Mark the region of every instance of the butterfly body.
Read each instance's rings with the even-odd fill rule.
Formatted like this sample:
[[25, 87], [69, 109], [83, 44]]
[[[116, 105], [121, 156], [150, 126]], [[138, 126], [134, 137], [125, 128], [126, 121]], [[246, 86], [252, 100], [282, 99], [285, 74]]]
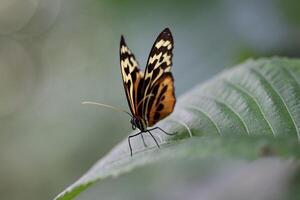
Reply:
[[169, 135], [173, 135], [157, 127], [150, 129], [147, 128], [154, 126], [159, 121], [166, 117], [173, 112], [176, 100], [174, 89], [174, 80], [171, 72], [173, 51], [174, 44], [172, 35], [170, 30], [166, 27], [159, 35], [154, 43], [150, 52], [146, 67], [144, 73], [138, 68], [138, 63], [135, 58], [135, 57], [126, 44], [123, 36], [121, 36], [120, 47], [120, 64], [123, 83], [126, 96], [132, 117], [130, 121], [134, 131], [137, 127], [141, 132], [129, 136], [128, 139], [131, 155], [132, 155], [132, 150], [130, 142], [130, 138], [141, 135], [145, 146], [146, 146], [143, 136], [143, 133], [149, 133], [159, 147], [158, 143], [150, 131], [158, 129]]
[[146, 145], [143, 134], [148, 132], [159, 148], [159, 144], [151, 132], [157, 129], [168, 135], [173, 135], [177, 133], [169, 133], [158, 127], [151, 128], [159, 121], [163, 119], [172, 113], [176, 102], [174, 84], [174, 80], [171, 72], [174, 43], [172, 35], [170, 30], [166, 27], [158, 36], [154, 43], [150, 52], [144, 74], [138, 67], [138, 63], [135, 58], [135, 57], [126, 44], [123, 36], [121, 36], [120, 47], [120, 65], [123, 84], [130, 112], [130, 113], [120, 108], [106, 104], [87, 101], [81, 103], [86, 104], [95, 105], [108, 108], [128, 114], [131, 118], [130, 122], [134, 131], [137, 127], [140, 131], [140, 132], [128, 136], [128, 142], [130, 150], [130, 155], [132, 156], [131, 138], [140, 135], [146, 148]]
[[135, 130], [137, 128], [142, 132], [147, 132], [147, 125], [146, 121], [142, 118], [137, 117], [133, 117], [130, 121], [132, 125], [132, 129]]

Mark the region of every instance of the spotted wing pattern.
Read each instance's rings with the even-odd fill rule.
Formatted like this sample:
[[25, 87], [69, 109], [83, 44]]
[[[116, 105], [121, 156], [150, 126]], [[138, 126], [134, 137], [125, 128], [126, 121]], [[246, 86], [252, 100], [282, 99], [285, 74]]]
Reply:
[[138, 92], [138, 86], [141, 81], [143, 78], [143, 74], [138, 67], [138, 64], [134, 56], [129, 49], [126, 44], [123, 36], [121, 36], [120, 47], [120, 61], [121, 71], [125, 92], [130, 110], [133, 115], [137, 115], [137, 110], [136, 112], [138, 99], [137, 100]]
[[[175, 105], [176, 100], [174, 92], [174, 83], [172, 75], [170, 71], [171, 70], [173, 53], [172, 52], [174, 44], [172, 35], [169, 29], [167, 28], [160, 33], [155, 42], [151, 50], [147, 63], [144, 74], [143, 81], [140, 82], [138, 89], [139, 93], [138, 98], [138, 102], [143, 101], [139, 107], [137, 112], [146, 120], [148, 126], [152, 126], [160, 120], [164, 118], [170, 114], [173, 110]], [[145, 101], [142, 99], [146, 97]]]

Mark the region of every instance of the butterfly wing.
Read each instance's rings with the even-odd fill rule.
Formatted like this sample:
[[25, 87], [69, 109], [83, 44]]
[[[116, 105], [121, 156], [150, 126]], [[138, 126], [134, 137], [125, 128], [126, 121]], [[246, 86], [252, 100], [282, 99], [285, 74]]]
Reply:
[[141, 81], [143, 78], [143, 74], [138, 67], [138, 64], [134, 56], [129, 49], [126, 44], [123, 36], [121, 36], [120, 47], [120, 64], [123, 83], [125, 92], [130, 110], [133, 115], [137, 115], [137, 110], [136, 112], [137, 104], [138, 100], [137, 99], [138, 86]]
[[[141, 106], [138, 111], [141, 116], [147, 121], [148, 126], [152, 126], [160, 120], [164, 118], [170, 114], [173, 110], [176, 102], [174, 91], [174, 83], [172, 75], [170, 71], [171, 70], [173, 53], [172, 52], [174, 43], [172, 35], [169, 29], [167, 28], [160, 33], [155, 42], [152, 48], [148, 59], [146, 68], [144, 74], [143, 82], [141, 82], [138, 89], [142, 95], [142, 97], [138, 96], [138, 101], [142, 100], [143, 102]], [[141, 99], [147, 97], [144, 101]]]
[[145, 115], [147, 116], [147, 122], [148, 126], [152, 126], [162, 119], [169, 115], [171, 112], [172, 114], [176, 101], [174, 91], [174, 86], [173, 82], [174, 82], [172, 75], [170, 72], [166, 72], [165, 74], [160, 77], [152, 88], [151, 91], [155, 96], [149, 98], [149, 100], [146, 105], [146, 111]]

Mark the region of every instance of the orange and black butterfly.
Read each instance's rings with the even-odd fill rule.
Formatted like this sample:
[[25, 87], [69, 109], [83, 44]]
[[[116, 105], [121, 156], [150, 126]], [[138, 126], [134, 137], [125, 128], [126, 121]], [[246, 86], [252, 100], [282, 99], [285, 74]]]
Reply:
[[149, 133], [158, 147], [160, 146], [151, 132], [156, 129], [159, 129], [166, 134], [171, 135], [159, 127], [148, 129], [148, 127], [152, 127], [159, 121], [173, 112], [176, 100], [174, 90], [174, 80], [171, 71], [174, 42], [170, 30], [166, 27], [159, 35], [154, 43], [150, 53], [144, 73], [138, 68], [138, 63], [135, 58], [135, 57], [126, 44], [123, 36], [121, 36], [120, 47], [120, 62], [121, 72], [124, 88], [131, 114], [123, 110], [108, 105], [91, 102], [85, 102], [83, 103], [96, 104], [112, 108], [125, 112], [131, 116], [131, 122], [133, 131], [137, 128], [141, 131], [128, 137], [128, 141], [131, 155], [132, 157], [132, 149], [130, 141], [131, 138], [136, 136], [141, 135], [144, 145], [146, 146], [143, 135], [143, 133]]

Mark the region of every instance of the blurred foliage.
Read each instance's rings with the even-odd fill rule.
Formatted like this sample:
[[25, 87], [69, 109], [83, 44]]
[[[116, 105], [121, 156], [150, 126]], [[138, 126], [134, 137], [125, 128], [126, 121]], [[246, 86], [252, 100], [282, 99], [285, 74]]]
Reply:
[[299, 33], [298, 1], [287, 0], [247, 1], [220, 0], [214, 1], [148, 1], [54, 0], [2, 0], [0, 4], [0, 158], [1, 165], [0, 199], [49, 199], [73, 182], [82, 174], [100, 157], [130, 133], [129, 119], [121, 114], [80, 105], [81, 101], [90, 100], [113, 104], [125, 108], [127, 104], [122, 86], [119, 68], [118, 47], [120, 35], [124, 34], [128, 44], [143, 67], [154, 39], [163, 28], [170, 27], [175, 39], [174, 62], [173, 72], [175, 79], [176, 95], [178, 96], [196, 84], [209, 78], [226, 67], [231, 66], [246, 57], [255, 57], [267, 55], [275, 55], [299, 57], [300, 52]]
[[282, 16], [286, 18], [287, 23], [298, 26], [300, 25], [300, 12], [299, 14], [300, 5], [298, 1], [296, 0], [288, 0], [284, 1], [279, 1], [278, 7], [279, 5], [281, 9], [278, 11], [283, 13], [282, 14]]

